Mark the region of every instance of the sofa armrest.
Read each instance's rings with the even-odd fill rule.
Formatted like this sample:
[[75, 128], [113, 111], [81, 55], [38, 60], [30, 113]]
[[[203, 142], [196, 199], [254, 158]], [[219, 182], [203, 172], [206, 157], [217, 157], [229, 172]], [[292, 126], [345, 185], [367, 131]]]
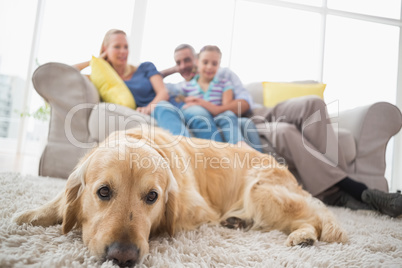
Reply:
[[[65, 119], [68, 114], [73, 115], [73, 120], [71, 120], [71, 131], [75, 138], [83, 142], [87, 142], [89, 138], [89, 133], [87, 124], [92, 109], [95, 104], [99, 103], [100, 98], [96, 89], [89, 79], [81, 74], [78, 70], [71, 66], [65, 64], [52, 62], [45, 64], [37, 68], [34, 73], [32, 79], [34, 87], [40, 96], [41, 96], [51, 105], [51, 119], [49, 133], [49, 142], [55, 139], [60, 142], [67, 141], [66, 133], [61, 130], [64, 130]], [[79, 106], [84, 104], [88, 106], [84, 109], [79, 109]], [[53, 131], [60, 135], [54, 135]]]
[[39, 174], [44, 176], [61, 177], [66, 178], [72, 170], [77, 161], [68, 160], [71, 158], [84, 155], [88, 148], [80, 148], [71, 144], [71, 134], [77, 142], [86, 143], [94, 142], [90, 135], [88, 127], [88, 121], [92, 109], [99, 101], [99, 95], [96, 89], [92, 83], [76, 69], [68, 65], [60, 63], [47, 63], [37, 68], [34, 73], [32, 79], [34, 87], [38, 94], [48, 102], [51, 108], [51, 112], [48, 138], [48, 142], [42, 154], [39, 170]]
[[331, 121], [338, 123], [339, 128], [346, 129], [352, 133], [356, 143], [356, 157], [352, 172], [360, 174], [362, 180], [364, 176], [371, 177], [384, 177], [385, 169], [386, 165], [385, 158], [386, 147], [388, 142], [391, 137], [398, 133], [402, 125], [402, 117], [401, 112], [396, 106], [386, 102], [380, 102], [369, 105], [360, 107], [350, 110], [341, 112], [337, 118]]
[[[402, 115], [400, 110], [395, 105], [385, 102], [380, 102], [360, 107], [350, 110], [340, 112], [338, 117], [331, 121], [338, 123], [339, 127], [346, 129], [352, 133], [357, 143], [364, 145], [365, 142], [372, 142], [373, 140], [381, 138], [387, 140], [399, 132], [402, 126]], [[357, 148], [360, 149], [360, 153], [364, 153], [364, 148]]]

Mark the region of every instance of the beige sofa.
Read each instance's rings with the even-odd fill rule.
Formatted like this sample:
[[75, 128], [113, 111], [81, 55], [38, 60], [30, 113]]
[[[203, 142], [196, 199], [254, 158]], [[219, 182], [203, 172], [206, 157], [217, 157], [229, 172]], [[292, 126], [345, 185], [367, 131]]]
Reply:
[[[67, 178], [80, 158], [91, 148], [104, 139], [111, 132], [118, 129], [126, 129], [144, 124], [155, 124], [151, 117], [141, 115], [133, 110], [122, 106], [100, 102], [99, 94], [93, 84], [75, 68], [61, 63], [48, 63], [41, 66], [34, 72], [32, 80], [36, 91], [51, 105], [51, 116], [49, 129], [48, 142], [42, 154], [39, 169], [39, 175], [55, 177]], [[340, 113], [336, 119], [339, 127], [339, 141], [348, 162], [349, 174], [367, 184], [369, 187], [387, 191], [388, 187], [385, 177], [385, 150], [389, 139], [399, 131], [402, 125], [402, 118], [400, 110], [392, 104], [381, 102]], [[253, 83], [246, 86], [256, 102], [262, 101], [262, 83]], [[263, 144], [267, 144], [266, 140], [262, 139]]]

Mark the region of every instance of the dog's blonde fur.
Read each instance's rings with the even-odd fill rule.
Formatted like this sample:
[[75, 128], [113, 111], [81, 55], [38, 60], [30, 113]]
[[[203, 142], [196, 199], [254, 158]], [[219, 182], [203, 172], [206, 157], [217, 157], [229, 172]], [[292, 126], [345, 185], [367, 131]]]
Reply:
[[[67, 233], [75, 226], [82, 229], [83, 240], [93, 254], [100, 257], [106, 255], [105, 250], [112, 244], [116, 242], [135, 245], [139, 250], [139, 259], [149, 252], [148, 240], [150, 236], [166, 232], [172, 235], [181, 230], [191, 230], [205, 223], [231, 225], [233, 219], [243, 227], [264, 231], [276, 229], [289, 234], [285, 243], [289, 246], [311, 244], [318, 239], [327, 242], [347, 242], [346, 233], [340, 228], [333, 215], [321, 202], [302, 189], [287, 168], [279, 165], [274, 158], [251, 149], [242, 149], [227, 145], [226, 149], [219, 149], [214, 146], [203, 146], [206, 142], [211, 145], [209, 141], [173, 136], [158, 128], [147, 129], [139, 128], [123, 132], [116, 132], [111, 135], [100, 145], [85, 156], [68, 179], [65, 192], [61, 193], [52, 201], [37, 209], [22, 213], [15, 218], [17, 224], [28, 223], [45, 226], [62, 223], [63, 233]], [[104, 185], [111, 189], [110, 200], [102, 200], [97, 193]], [[146, 202], [147, 196], [152, 191], [158, 194], [157, 200], [151, 204]]]

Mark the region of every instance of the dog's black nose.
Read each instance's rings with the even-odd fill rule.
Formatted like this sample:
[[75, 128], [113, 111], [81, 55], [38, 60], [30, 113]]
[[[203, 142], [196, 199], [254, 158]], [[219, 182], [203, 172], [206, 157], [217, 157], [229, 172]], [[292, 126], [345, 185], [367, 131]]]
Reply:
[[106, 254], [106, 259], [108, 260], [112, 260], [114, 264], [116, 264], [120, 266], [121, 267], [132, 267], [135, 265], [139, 258], [139, 250], [136, 245], [116, 242], [113, 242], [108, 248]]

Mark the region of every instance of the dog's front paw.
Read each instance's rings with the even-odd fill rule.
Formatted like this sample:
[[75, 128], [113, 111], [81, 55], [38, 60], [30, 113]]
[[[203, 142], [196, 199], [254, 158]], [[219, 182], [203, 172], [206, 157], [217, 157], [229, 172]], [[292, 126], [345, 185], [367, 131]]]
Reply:
[[312, 246], [317, 239], [316, 234], [312, 232], [305, 230], [297, 230], [293, 232], [288, 236], [288, 237], [285, 244], [287, 246], [294, 246], [299, 245], [302, 247]]
[[29, 210], [17, 214], [13, 217], [13, 221], [20, 225], [25, 224], [23, 223], [30, 224], [36, 226], [43, 226], [45, 227], [59, 223], [61, 222], [57, 220], [57, 219], [55, 215], [57, 213], [53, 212], [51, 216], [48, 214], [40, 210]]
[[35, 225], [36, 220], [37, 222], [37, 217], [34, 211], [25, 211], [14, 215], [13, 219], [12, 220], [19, 225], [26, 223]]

